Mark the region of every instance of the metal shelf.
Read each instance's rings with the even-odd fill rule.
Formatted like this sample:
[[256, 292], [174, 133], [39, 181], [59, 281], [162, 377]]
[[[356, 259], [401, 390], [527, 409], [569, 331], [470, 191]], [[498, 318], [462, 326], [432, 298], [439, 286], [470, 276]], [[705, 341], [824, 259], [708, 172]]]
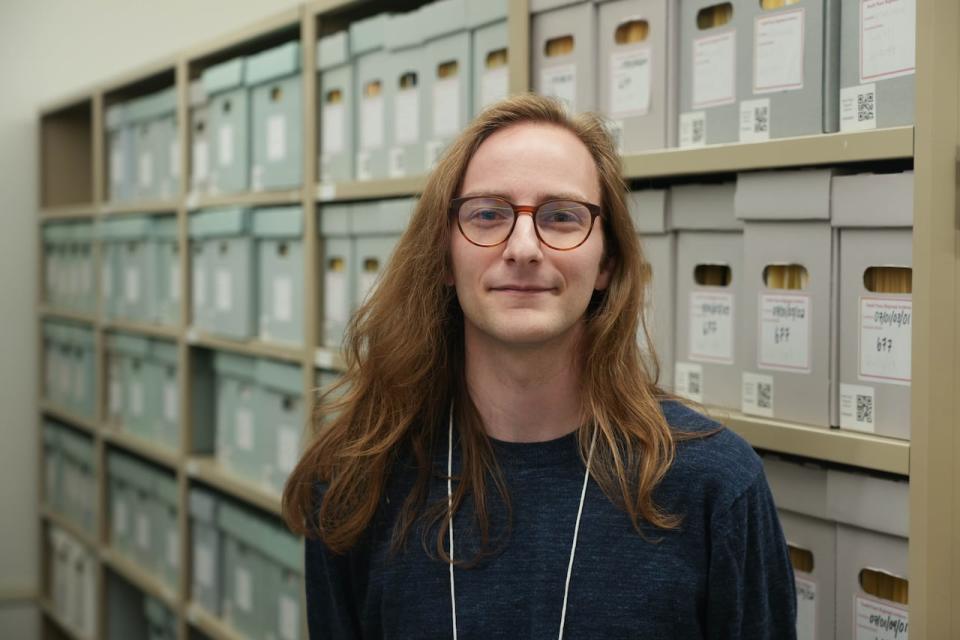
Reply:
[[147, 459], [155, 463], [166, 467], [170, 470], [175, 472], [178, 468], [180, 459], [177, 453], [156, 443], [149, 441], [137, 436], [110, 428], [105, 428], [100, 431], [104, 441], [111, 445]]
[[266, 488], [248, 480], [240, 478], [223, 469], [213, 457], [191, 457], [186, 464], [186, 471], [189, 476], [223, 492], [241, 501], [278, 516], [281, 512], [281, 499], [279, 495]]
[[717, 408], [709, 408], [711, 416], [740, 435], [756, 448], [908, 476], [910, 469], [910, 442], [847, 431], [810, 426], [745, 415], [741, 413]]
[[714, 145], [697, 148], [674, 148], [631, 155], [623, 157], [623, 172], [626, 179], [656, 178], [715, 173], [730, 173], [749, 170], [843, 164], [847, 163], [912, 158], [914, 151], [914, 127], [908, 126], [859, 132], [823, 134], [773, 140], [763, 142]]
[[120, 319], [112, 318], [103, 322], [102, 326], [105, 331], [118, 331], [139, 334], [150, 337], [177, 340], [180, 336], [180, 332], [176, 327], [131, 321]]
[[78, 540], [87, 547], [92, 550], [97, 550], [99, 545], [94, 536], [80, 527], [76, 524], [62, 515], [56, 512], [43, 503], [40, 508], [40, 512], [41, 518], [63, 530]]
[[332, 202], [356, 200], [414, 196], [421, 193], [426, 183], [426, 175], [405, 178], [362, 181], [354, 181], [335, 183], [321, 183], [316, 186], [316, 199], [320, 202]]
[[38, 315], [45, 319], [56, 319], [80, 322], [92, 325], [96, 325], [98, 320], [96, 315], [91, 313], [47, 306], [39, 306], [37, 310]]
[[62, 220], [91, 220], [96, 217], [98, 210], [97, 206], [91, 203], [86, 204], [68, 205], [44, 208], [40, 210], [40, 217], [44, 222]]
[[90, 640], [89, 638], [78, 633], [62, 619], [55, 609], [52, 602], [45, 596], [38, 599], [42, 614], [55, 624], [59, 631], [71, 640]]
[[211, 349], [233, 352], [254, 357], [261, 357], [272, 358], [299, 364], [304, 363], [304, 349], [296, 347], [270, 343], [258, 340], [253, 340], [242, 342], [199, 332], [191, 327], [187, 332], [187, 342], [191, 345]]
[[206, 610], [201, 606], [197, 604], [189, 604], [187, 610], [187, 618], [191, 626], [201, 631], [212, 640], [244, 640], [245, 636], [234, 630], [222, 619], [214, 615]]
[[301, 189], [282, 191], [267, 191], [252, 193], [228, 194], [217, 195], [191, 194], [187, 197], [186, 205], [189, 210], [216, 207], [239, 206], [267, 206], [301, 204], [303, 197], [303, 193]]
[[123, 216], [153, 214], [162, 214], [164, 213], [175, 214], [179, 206], [178, 200], [156, 200], [125, 203], [111, 203], [105, 204], [100, 207], [100, 213], [106, 216]]
[[101, 561], [109, 568], [135, 586], [141, 591], [160, 600], [169, 608], [174, 611], [179, 611], [178, 597], [175, 592], [158, 578], [139, 566], [131, 560], [115, 550], [108, 547], [102, 547], [100, 553]]
[[41, 412], [46, 415], [66, 423], [95, 437], [99, 431], [99, 427], [95, 421], [89, 418], [82, 417], [72, 413], [67, 409], [56, 405], [46, 400], [41, 400], [40, 405]]

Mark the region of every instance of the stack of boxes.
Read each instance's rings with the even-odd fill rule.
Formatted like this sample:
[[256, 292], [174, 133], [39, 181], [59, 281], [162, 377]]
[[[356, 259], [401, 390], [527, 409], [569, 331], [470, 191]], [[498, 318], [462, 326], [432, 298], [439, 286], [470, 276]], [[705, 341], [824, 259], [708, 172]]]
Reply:
[[49, 573], [52, 606], [60, 621], [80, 638], [93, 638], [97, 612], [96, 609], [97, 555], [68, 533], [54, 526], [50, 526], [47, 531], [46, 548], [46, 556], [49, 560]]
[[106, 112], [107, 143], [109, 151], [108, 173], [109, 199], [114, 202], [161, 200], [171, 200], [179, 194], [180, 162], [176, 115], [176, 96], [174, 87], [159, 92], [111, 105]]
[[44, 500], [48, 507], [93, 536], [95, 529], [97, 496], [95, 470], [94, 444], [91, 438], [57, 422], [47, 420], [44, 425]]
[[299, 188], [302, 183], [303, 138], [302, 133], [303, 116], [300, 42], [293, 41], [247, 58], [246, 84], [250, 92], [252, 123], [251, 189], [255, 191]]
[[250, 95], [244, 79], [245, 58], [237, 58], [210, 67], [202, 73], [202, 87], [207, 99], [207, 137], [209, 148], [209, 173], [202, 170], [207, 167], [202, 158], [194, 166], [194, 176], [202, 176], [206, 173], [206, 191], [212, 194], [244, 192], [249, 188], [250, 156]]
[[532, 0], [530, 4], [531, 18], [531, 61], [533, 90], [540, 94], [556, 98], [564, 103], [572, 113], [595, 110], [596, 89], [595, 80], [596, 58], [596, 12], [593, 3], [574, 0]]
[[92, 328], [74, 323], [55, 321], [44, 321], [43, 326], [44, 350], [44, 396], [46, 400], [73, 413], [90, 419], [94, 417], [97, 394], [95, 386], [95, 360], [94, 337]]
[[44, 255], [44, 298], [46, 303], [54, 307], [92, 314], [96, 309], [96, 292], [94, 288], [93, 225], [89, 221], [76, 223], [51, 223], [44, 225], [42, 234]]

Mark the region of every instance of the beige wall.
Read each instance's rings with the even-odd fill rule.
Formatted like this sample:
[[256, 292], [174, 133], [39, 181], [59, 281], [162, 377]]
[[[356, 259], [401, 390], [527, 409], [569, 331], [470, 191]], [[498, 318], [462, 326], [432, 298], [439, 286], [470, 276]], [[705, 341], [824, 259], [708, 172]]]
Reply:
[[[139, 0], [2, 0], [0, 8], [0, 230], [0, 413], [0, 600], [6, 594], [39, 588], [36, 461], [37, 415], [35, 409], [37, 368], [35, 302], [37, 271], [35, 212], [37, 208], [36, 114], [39, 107], [210, 38], [251, 24], [262, 18], [301, 4], [295, 0], [167, 0], [158, 3]], [[15, 637], [27, 640], [34, 636], [36, 627], [12, 606], [0, 606], [0, 629], [23, 629]]]

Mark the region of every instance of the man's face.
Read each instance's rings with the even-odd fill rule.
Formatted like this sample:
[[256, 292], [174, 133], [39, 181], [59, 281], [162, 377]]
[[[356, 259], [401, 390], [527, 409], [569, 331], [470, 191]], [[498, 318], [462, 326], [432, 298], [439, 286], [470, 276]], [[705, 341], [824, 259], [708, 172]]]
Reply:
[[[579, 328], [594, 290], [607, 288], [610, 269], [603, 264], [603, 236], [601, 220], [597, 218], [587, 241], [573, 250], [559, 251], [542, 244], [537, 237], [532, 216], [521, 214], [511, 235], [505, 243], [492, 247], [479, 247], [468, 241], [453, 224], [451, 239], [452, 281], [464, 314], [467, 333], [477, 332], [476, 337], [515, 347], [537, 346], [568, 337]], [[600, 204], [599, 180], [594, 162], [589, 152], [574, 134], [557, 126], [527, 123], [509, 127], [494, 134], [482, 143], [468, 165], [461, 195], [497, 195], [517, 205], [535, 206], [546, 200], [562, 198]]]

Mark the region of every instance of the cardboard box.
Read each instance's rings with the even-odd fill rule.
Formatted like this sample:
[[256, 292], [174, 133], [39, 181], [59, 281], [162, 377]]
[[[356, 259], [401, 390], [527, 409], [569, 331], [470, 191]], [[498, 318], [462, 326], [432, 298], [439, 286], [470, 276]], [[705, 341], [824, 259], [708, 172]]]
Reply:
[[413, 197], [364, 203], [355, 203], [352, 212], [354, 271], [352, 279], [355, 285], [353, 296], [354, 304], [358, 306], [364, 302], [376, 284], [380, 274], [386, 266], [399, 239], [406, 227], [412, 214], [416, 201]]
[[749, 64], [739, 70], [737, 81], [741, 100], [739, 104], [739, 141], [746, 142], [837, 131], [839, 126], [839, 110], [840, 0], [800, 0], [767, 10], [761, 3], [746, 1], [735, 2], [735, 11], [742, 13], [750, 34], [739, 45], [748, 51]]
[[289, 475], [297, 464], [300, 456], [302, 439], [306, 422], [304, 407], [303, 376], [301, 367], [269, 360], [261, 359], [256, 363], [258, 424], [271, 426], [260, 449], [262, 478], [269, 487], [280, 494]]
[[106, 143], [108, 155], [107, 171], [108, 181], [108, 199], [113, 202], [122, 202], [132, 200], [134, 196], [136, 183], [136, 161], [134, 145], [134, 130], [128, 119], [127, 112], [127, 106], [123, 103], [117, 103], [107, 107], [105, 114], [105, 126], [107, 133], [107, 139]]
[[[596, 108], [596, 87], [595, 80], [596, 58], [596, 9], [593, 2], [561, 3], [534, 3], [531, 7], [531, 64], [533, 89], [536, 93], [557, 98], [566, 104], [572, 113], [590, 111]], [[564, 4], [569, 6], [550, 6]]]
[[253, 481], [261, 481], [261, 467], [258, 449], [267, 445], [264, 440], [266, 427], [257, 424], [256, 385], [256, 359], [230, 353], [218, 352], [214, 354], [214, 368], [216, 375], [216, 426], [215, 455], [218, 463], [226, 470]]
[[795, 565], [794, 570], [797, 595], [797, 636], [805, 638], [813, 637], [832, 638], [836, 621], [836, 607], [837, 531], [834, 523], [780, 509], [779, 515], [784, 534], [792, 553], [812, 562], [812, 567]]
[[155, 532], [154, 543], [154, 564], [161, 579], [167, 586], [175, 591], [179, 589], [180, 553], [180, 539], [178, 527], [178, 488], [175, 476], [155, 469], [155, 492], [153, 503]]
[[148, 276], [153, 259], [153, 246], [151, 242], [151, 220], [149, 216], [135, 216], [107, 220], [103, 224], [102, 240], [105, 250], [103, 282], [104, 297], [107, 301], [107, 312], [110, 316], [139, 321], [148, 321], [151, 317], [153, 299]]
[[154, 246], [152, 253], [153, 261], [150, 272], [149, 290], [153, 292], [152, 320], [158, 323], [172, 326], [179, 325], [181, 292], [180, 279], [180, 258], [177, 222], [176, 216], [159, 216], [152, 219], [151, 239]]
[[916, 9], [913, 0], [841, 2], [841, 61], [839, 106], [841, 131], [853, 131], [914, 124], [916, 44]]
[[303, 618], [300, 607], [303, 576], [303, 547], [300, 541], [292, 535], [282, 526], [270, 526], [273, 542], [267, 549], [267, 571], [269, 583], [272, 585], [265, 609], [272, 612], [269, 621], [270, 627], [268, 637], [272, 637], [299, 640], [304, 637]]
[[324, 204], [318, 212], [320, 233], [323, 250], [323, 317], [322, 344], [331, 348], [339, 348], [354, 305], [353, 294], [355, 287], [353, 279], [355, 271], [354, 243], [351, 237], [352, 232], [351, 215], [353, 204]]
[[149, 342], [149, 351], [145, 366], [145, 374], [147, 394], [151, 397], [147, 404], [153, 409], [151, 417], [153, 424], [152, 433], [157, 442], [175, 452], [180, 452], [180, 401], [178, 370], [178, 348], [176, 343], [151, 338]]
[[190, 176], [189, 189], [191, 193], [202, 194], [209, 192], [209, 185], [211, 162], [211, 151], [210, 142], [211, 138], [210, 113], [207, 96], [204, 90], [202, 79], [191, 81], [189, 88], [190, 138], [191, 151], [190, 156]]
[[832, 170], [813, 170], [742, 173], [738, 179], [736, 198], [737, 217], [747, 221], [744, 233], [744, 312], [739, 324], [747, 338], [740, 343], [741, 361], [744, 365], [741, 410], [745, 413], [786, 420], [827, 428], [834, 422], [835, 408], [831, 385], [837, 376], [836, 346], [837, 336], [837, 249], [836, 234], [830, 225], [830, 195]]
[[[912, 290], [909, 271], [903, 273], [902, 268], [912, 269], [913, 172], [890, 174], [863, 174], [835, 177], [833, 184], [833, 225], [840, 228], [839, 384], [837, 391], [840, 428], [906, 439], [910, 438]], [[899, 268], [900, 273], [891, 273], [891, 267]]]
[[507, 0], [467, 0], [467, 23], [472, 32], [472, 106], [471, 117], [476, 115], [487, 106], [509, 96], [508, 45], [507, 8]]
[[210, 157], [208, 193], [236, 193], [245, 191], [250, 187], [251, 143], [252, 112], [250, 90], [245, 83], [246, 58], [238, 57], [207, 68], [202, 77], [204, 91], [209, 97]]
[[136, 160], [134, 197], [140, 200], [168, 200], [178, 196], [179, 166], [179, 151], [176, 116], [176, 89], [172, 88], [137, 98], [127, 103], [125, 114], [127, 123], [133, 128], [133, 149]]
[[621, 154], [676, 146], [678, 52], [677, 47], [677, 3], [666, 0], [607, 0], [597, 3], [598, 89], [597, 107], [611, 120], [611, 130], [615, 135]]
[[264, 637], [272, 619], [268, 596], [272, 586], [269, 579], [265, 549], [269, 547], [272, 541], [266, 523], [245, 509], [235, 506], [229, 502], [223, 502], [220, 506], [217, 517], [223, 548], [223, 564], [222, 617], [234, 630], [248, 637]]
[[299, 206], [260, 209], [253, 212], [253, 232], [257, 248], [259, 336], [264, 340], [298, 345], [304, 342], [304, 295], [303, 212]]
[[356, 142], [354, 176], [357, 181], [388, 178], [387, 147], [387, 123], [386, 96], [389, 74], [388, 54], [383, 50], [388, 14], [379, 14], [353, 23], [349, 27], [350, 51], [355, 73], [354, 98], [354, 138]]
[[222, 552], [221, 535], [217, 525], [217, 517], [220, 501], [216, 494], [194, 486], [189, 492], [189, 505], [191, 524], [192, 558], [191, 565], [191, 599], [213, 615], [219, 616], [221, 612], [221, 583], [223, 570], [221, 556]]
[[319, 72], [318, 98], [319, 102], [319, 180], [325, 184], [352, 180], [354, 176], [354, 160], [355, 148], [354, 125], [356, 92], [354, 84], [354, 68], [350, 61], [349, 32], [341, 31], [319, 40], [317, 47], [317, 68]]
[[425, 56], [423, 92], [426, 129], [424, 133], [425, 145], [424, 167], [428, 170], [435, 165], [450, 142], [459, 135], [470, 119], [472, 96], [472, 54], [471, 37], [467, 21], [467, 0], [439, 0], [421, 7], [419, 11], [424, 28]]
[[385, 91], [386, 113], [386, 138], [388, 142], [388, 177], [395, 178], [422, 174], [425, 170], [425, 142], [427, 135], [427, 111], [425, 103], [429, 96], [425, 92], [425, 78], [428, 71], [426, 48], [423, 43], [424, 27], [421, 10], [402, 14], [391, 14], [385, 29], [385, 47], [387, 51], [387, 66]]
[[250, 179], [252, 191], [291, 189], [300, 187], [303, 179], [303, 110], [300, 42], [294, 41], [262, 52], [248, 58], [245, 72], [246, 84], [250, 88], [252, 108], [252, 159]]
[[115, 333], [108, 336], [108, 342], [110, 353], [119, 360], [124, 402], [120, 425], [123, 430], [146, 440], [157, 441], [156, 425], [154, 419], [156, 414], [147, 366], [149, 358], [149, 342], [147, 338], [136, 335]]

